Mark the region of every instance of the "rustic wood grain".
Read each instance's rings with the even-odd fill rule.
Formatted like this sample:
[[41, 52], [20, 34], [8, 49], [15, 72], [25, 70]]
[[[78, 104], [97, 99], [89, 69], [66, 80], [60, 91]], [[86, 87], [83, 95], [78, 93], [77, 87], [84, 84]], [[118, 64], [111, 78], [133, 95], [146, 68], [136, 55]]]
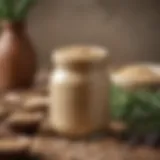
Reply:
[[[142, 145], [130, 146], [126, 142], [113, 137], [106, 134], [102, 136], [100, 135], [92, 136], [92, 138], [83, 139], [79, 140], [72, 140], [62, 137], [57, 136], [50, 126], [48, 121], [48, 117], [47, 112], [49, 106], [48, 101], [47, 91], [43, 85], [42, 88], [34, 88], [30, 90], [24, 91], [17, 91], [3, 95], [2, 100], [5, 101], [5, 109], [7, 113], [4, 119], [0, 123], [0, 159], [5, 160], [12, 160], [13, 157], [17, 160], [20, 158], [24, 160], [89, 160], [160, 160], [160, 151], [158, 148], [150, 147], [146, 145]], [[27, 129], [28, 128], [23, 126], [29, 126], [33, 124], [38, 127], [34, 133], [29, 134], [25, 134]], [[20, 126], [25, 129], [23, 132], [19, 132], [13, 128], [16, 125]], [[12, 153], [12, 156], [6, 158], [2, 153], [5, 153], [7, 156]], [[4, 109], [4, 105], [0, 105], [0, 111]], [[122, 127], [118, 127], [118, 133], [121, 128]], [[117, 126], [112, 130], [116, 131]]]

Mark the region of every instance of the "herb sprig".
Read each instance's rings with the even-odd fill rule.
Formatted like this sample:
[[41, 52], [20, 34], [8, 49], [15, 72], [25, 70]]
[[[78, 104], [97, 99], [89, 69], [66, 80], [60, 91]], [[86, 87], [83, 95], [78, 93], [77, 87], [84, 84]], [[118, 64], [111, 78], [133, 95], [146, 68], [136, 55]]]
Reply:
[[116, 120], [120, 120], [127, 124], [129, 130], [133, 130], [135, 132], [145, 133], [148, 132], [156, 131], [160, 132], [160, 91], [153, 92], [151, 91], [146, 90], [128, 91], [124, 90], [117, 86], [113, 85], [112, 84], [111, 93], [111, 108], [112, 118]]
[[36, 0], [0, 0], [0, 18], [3, 19], [13, 21], [19, 21], [26, 18], [27, 15], [32, 6], [34, 5], [35, 1]]

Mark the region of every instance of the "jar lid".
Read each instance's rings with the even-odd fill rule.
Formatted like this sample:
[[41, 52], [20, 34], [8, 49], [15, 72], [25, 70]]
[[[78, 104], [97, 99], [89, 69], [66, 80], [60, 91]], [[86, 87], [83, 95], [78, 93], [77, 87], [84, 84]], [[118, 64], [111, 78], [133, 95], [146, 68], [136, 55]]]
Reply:
[[137, 86], [141, 87], [142, 86], [152, 86], [160, 84], [160, 75], [155, 71], [158, 71], [158, 67], [153, 65], [141, 64], [133, 64], [121, 68], [117, 71], [111, 74], [111, 78], [114, 83], [122, 87], [127, 88], [136, 88]]
[[108, 50], [103, 47], [95, 46], [72, 46], [68, 47], [64, 47], [57, 50], [53, 52], [52, 59], [55, 63], [60, 64], [74, 64], [87, 63], [85, 64], [100, 62], [106, 60], [108, 57]]

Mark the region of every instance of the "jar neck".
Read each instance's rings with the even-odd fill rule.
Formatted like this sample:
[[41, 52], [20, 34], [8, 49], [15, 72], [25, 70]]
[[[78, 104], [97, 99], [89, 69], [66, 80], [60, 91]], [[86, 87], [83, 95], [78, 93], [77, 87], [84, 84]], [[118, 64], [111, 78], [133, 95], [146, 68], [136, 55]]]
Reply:
[[82, 65], [78, 64], [55, 64], [55, 68], [58, 69], [72, 71], [82, 72], [86, 71], [86, 72], [92, 69], [94, 67], [92, 65], [86, 64], [85, 65], [81, 64]]
[[103, 70], [107, 67], [106, 63], [102, 62], [103, 63], [96, 63], [82, 64], [83, 63], [79, 64], [71, 64], [73, 63], [69, 64], [54, 64], [56, 70], [57, 69], [69, 71], [78, 72], [88, 72], [94, 70]]
[[15, 22], [4, 20], [4, 22], [3, 20], [1, 24], [2, 24], [3, 29], [14, 32], [19, 33], [20, 33], [24, 32], [26, 28], [26, 24], [25, 21], [21, 21]]

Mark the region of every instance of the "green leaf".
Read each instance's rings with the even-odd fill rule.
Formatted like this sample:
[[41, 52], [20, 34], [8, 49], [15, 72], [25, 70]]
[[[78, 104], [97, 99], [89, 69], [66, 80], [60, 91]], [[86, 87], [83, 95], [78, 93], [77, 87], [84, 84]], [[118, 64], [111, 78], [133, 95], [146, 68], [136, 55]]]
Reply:
[[112, 118], [115, 119], [123, 121], [127, 125], [129, 130], [138, 133], [142, 133], [154, 131], [160, 131], [160, 91], [155, 92], [142, 89], [135, 91], [130, 92], [124, 90], [119, 87], [112, 85], [111, 92], [111, 110]]
[[2, 18], [6, 18], [7, 19], [9, 18], [8, 14], [9, 15], [7, 3], [8, 3], [8, 0], [7, 1], [5, 0], [0, 0], [0, 17]]
[[17, 20], [20, 20], [25, 18], [26, 17], [29, 10], [33, 5], [35, 2], [35, 0], [19, 0], [16, 6], [15, 12], [15, 16]]
[[6, 5], [7, 9], [6, 7], [7, 11], [7, 16], [10, 20], [13, 19], [14, 19], [14, 12], [15, 0], [5, 0]]
[[33, 5], [35, 2], [35, 0], [0, 0], [0, 18], [3, 19], [9, 20], [12, 21], [19, 21], [26, 17], [29, 10]]
[[125, 114], [127, 105], [129, 102], [129, 95], [130, 97], [129, 93], [126, 92], [117, 86], [112, 85], [111, 88], [111, 99], [110, 97], [111, 101], [110, 103], [111, 107], [111, 113], [113, 118], [116, 119], [122, 119], [123, 115]]

